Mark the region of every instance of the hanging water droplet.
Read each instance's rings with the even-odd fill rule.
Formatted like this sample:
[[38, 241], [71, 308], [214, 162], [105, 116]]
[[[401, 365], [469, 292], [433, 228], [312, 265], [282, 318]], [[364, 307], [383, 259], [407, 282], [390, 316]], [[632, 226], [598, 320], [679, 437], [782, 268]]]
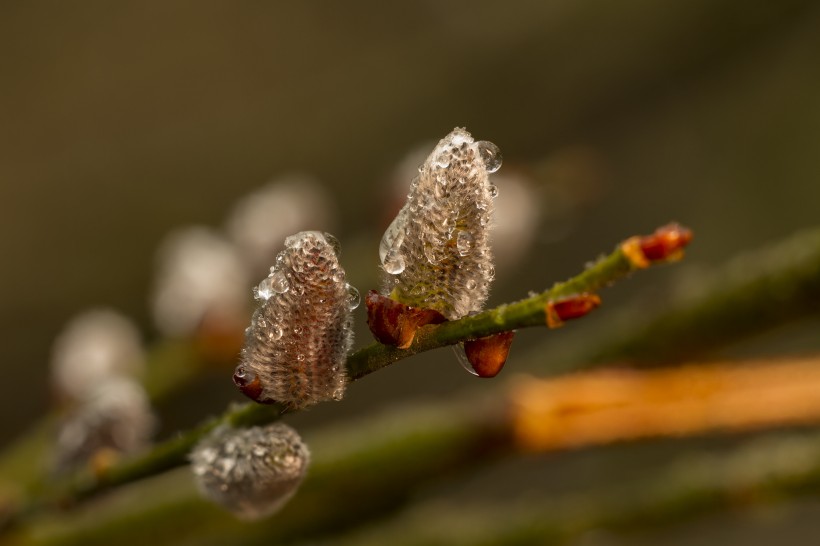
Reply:
[[473, 247], [474, 239], [471, 233], [465, 230], [459, 230], [456, 240], [456, 246], [460, 256], [465, 256], [470, 253]]
[[480, 157], [484, 163], [486, 171], [489, 173], [494, 173], [501, 167], [503, 159], [499, 148], [494, 143], [487, 141], [480, 141], [476, 143]]
[[397, 275], [403, 272], [406, 266], [406, 262], [402, 253], [396, 249], [391, 249], [386, 255], [382, 261], [383, 268], [388, 274]]
[[281, 271], [277, 271], [268, 277], [270, 281], [270, 288], [273, 292], [281, 294], [285, 293], [289, 290], [290, 286], [288, 279], [284, 271], [279, 270]]
[[[396, 255], [400, 251], [405, 236], [406, 220], [408, 213], [407, 205], [405, 205], [391, 223], [385, 232], [380, 243], [379, 250], [380, 260], [388, 273], [390, 273], [388, 267], [385, 263], [386, 261], [395, 262]], [[395, 268], [395, 264], [391, 264], [391, 269]], [[393, 256], [387, 257], [392, 252]], [[401, 265], [401, 271], [405, 267]]]
[[348, 292], [347, 300], [348, 307], [351, 311], [355, 309], [360, 305], [361, 299], [359, 291], [353, 286], [348, 284], [347, 287], [347, 294]]
[[271, 275], [262, 280], [259, 284], [254, 290], [254, 295], [255, 299], [262, 301], [266, 301], [273, 295], [274, 291], [272, 285], [273, 281]]
[[341, 245], [338, 239], [333, 235], [325, 231], [323, 234], [326, 241], [333, 249], [334, 253], [338, 256], [340, 256], [341, 249]]
[[488, 189], [489, 193], [492, 198], [496, 198], [498, 195], [498, 189], [496, 185], [492, 184], [491, 184]]
[[478, 373], [474, 370], [472, 365], [469, 361], [467, 357], [462, 344], [458, 344], [452, 346], [457, 359], [461, 366], [468, 372], [472, 375], [478, 376]]

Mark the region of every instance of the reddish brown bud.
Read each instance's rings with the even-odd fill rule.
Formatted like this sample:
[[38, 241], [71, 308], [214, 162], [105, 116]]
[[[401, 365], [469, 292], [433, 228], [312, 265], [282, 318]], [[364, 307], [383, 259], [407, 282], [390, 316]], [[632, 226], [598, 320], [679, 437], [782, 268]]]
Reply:
[[546, 322], [549, 328], [557, 328], [562, 326], [565, 321], [582, 317], [586, 315], [601, 304], [601, 298], [596, 294], [591, 294], [585, 293], [558, 300], [548, 302], [545, 307]]
[[636, 268], [645, 268], [654, 262], [676, 261], [682, 258], [684, 249], [691, 241], [693, 236], [691, 230], [673, 222], [658, 229], [652, 235], [640, 237], [633, 237], [621, 244], [621, 249]]
[[263, 389], [260, 378], [257, 375], [247, 371], [241, 364], [236, 369], [233, 375], [233, 381], [240, 391], [254, 401], [258, 401], [262, 393]]
[[467, 341], [464, 344], [464, 350], [468, 360], [478, 376], [484, 378], [491, 378], [497, 375], [501, 370], [506, 362], [515, 331], [509, 331], [489, 336]]
[[398, 302], [380, 294], [374, 290], [370, 290], [365, 299], [368, 326], [376, 339], [383, 344], [395, 346], [401, 349], [407, 349], [411, 344], [419, 327], [429, 324], [439, 324], [447, 320], [440, 312], [434, 310], [409, 306]]

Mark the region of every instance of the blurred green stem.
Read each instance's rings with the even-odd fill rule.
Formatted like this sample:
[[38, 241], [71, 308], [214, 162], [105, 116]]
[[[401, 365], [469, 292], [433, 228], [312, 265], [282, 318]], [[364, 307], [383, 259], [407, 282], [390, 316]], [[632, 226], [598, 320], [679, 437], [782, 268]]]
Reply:
[[[545, 307], [549, 302], [584, 293], [594, 293], [640, 268], [620, 246], [575, 277], [565, 282], [554, 285], [551, 289], [517, 302], [503, 305], [476, 315], [438, 325], [422, 327], [410, 348], [403, 350], [375, 343], [357, 351], [348, 358], [347, 366], [350, 377], [355, 380], [412, 355], [470, 339], [525, 327], [546, 325]], [[8, 517], [9, 524], [19, 519], [19, 515], [39, 512], [53, 506], [72, 504], [117, 486], [148, 477], [187, 463], [187, 456], [192, 447], [205, 435], [219, 425], [246, 426], [264, 424], [277, 419], [287, 410], [279, 405], [249, 404], [229, 410], [220, 417], [214, 418], [155, 447], [148, 453], [114, 465], [103, 472], [81, 472], [65, 481], [53, 485], [24, 505], [21, 511]]]
[[618, 332], [572, 359], [576, 363], [594, 364], [627, 360], [643, 365], [654, 365], [692, 360], [742, 338], [765, 332], [779, 326], [813, 316], [820, 316], [820, 228], [801, 232], [767, 247], [735, 258], [719, 269], [698, 279], [697, 289], [675, 304], [665, 306], [661, 314], [637, 316], [621, 322], [627, 324], [626, 330]]

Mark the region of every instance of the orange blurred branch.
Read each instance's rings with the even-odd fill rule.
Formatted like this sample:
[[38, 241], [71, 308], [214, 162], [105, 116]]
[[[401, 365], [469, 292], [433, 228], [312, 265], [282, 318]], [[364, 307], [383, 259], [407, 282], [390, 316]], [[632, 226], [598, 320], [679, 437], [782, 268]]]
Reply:
[[513, 427], [516, 439], [523, 448], [531, 450], [548, 450], [585, 446], [640, 438], [690, 435], [721, 431], [732, 431], [820, 422], [820, 357], [736, 364], [730, 363], [691, 365], [678, 368], [644, 371], [611, 369], [586, 372], [550, 380], [524, 378], [515, 383], [510, 394]]

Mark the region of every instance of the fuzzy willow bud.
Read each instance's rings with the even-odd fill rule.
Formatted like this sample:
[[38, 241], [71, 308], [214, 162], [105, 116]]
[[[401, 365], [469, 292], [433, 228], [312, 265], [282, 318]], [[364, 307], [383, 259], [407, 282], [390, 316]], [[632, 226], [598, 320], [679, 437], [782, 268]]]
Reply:
[[117, 312], [109, 309], [96, 309], [82, 313], [71, 320], [56, 339], [53, 347], [51, 364], [53, 381], [58, 392], [67, 399], [75, 401], [83, 400], [96, 395], [96, 389], [105, 382], [113, 378], [138, 376], [143, 372], [145, 357], [139, 332], [136, 327], [129, 319]]
[[407, 202], [385, 233], [380, 246], [380, 255], [383, 269], [389, 274], [385, 284], [386, 291], [393, 299], [412, 306], [434, 309], [452, 320], [480, 310], [487, 298], [494, 271], [489, 243], [489, 231], [496, 188], [490, 182], [488, 174], [497, 171], [501, 164], [501, 156], [497, 146], [487, 141], [475, 141], [467, 131], [457, 127], [439, 143], [421, 167], [411, 186]]
[[242, 519], [256, 519], [270, 515], [286, 503], [293, 495], [304, 477], [310, 458], [309, 450], [294, 429], [282, 423], [275, 423], [267, 426], [236, 429], [225, 426], [218, 427], [194, 448], [190, 456], [192, 471], [198, 487], [204, 496], [227, 509]]
[[255, 290], [256, 297], [261, 303], [253, 316], [251, 325], [247, 330], [240, 363], [234, 375], [234, 381], [244, 394], [261, 403], [280, 403], [293, 408], [307, 407], [321, 401], [342, 399], [346, 384], [345, 361], [353, 340], [351, 311], [359, 304], [359, 293], [345, 281], [345, 273], [338, 261], [339, 242], [331, 235], [309, 230], [287, 237], [284, 249], [278, 256], [269, 276], [263, 280]]
[[70, 412], [60, 424], [54, 453], [53, 468], [56, 473], [60, 474], [75, 470], [99, 457], [104, 458], [108, 455], [126, 455], [135, 453], [149, 446], [156, 422], [147, 394], [139, 383], [126, 377], [110, 378], [95, 386], [81, 403]]

